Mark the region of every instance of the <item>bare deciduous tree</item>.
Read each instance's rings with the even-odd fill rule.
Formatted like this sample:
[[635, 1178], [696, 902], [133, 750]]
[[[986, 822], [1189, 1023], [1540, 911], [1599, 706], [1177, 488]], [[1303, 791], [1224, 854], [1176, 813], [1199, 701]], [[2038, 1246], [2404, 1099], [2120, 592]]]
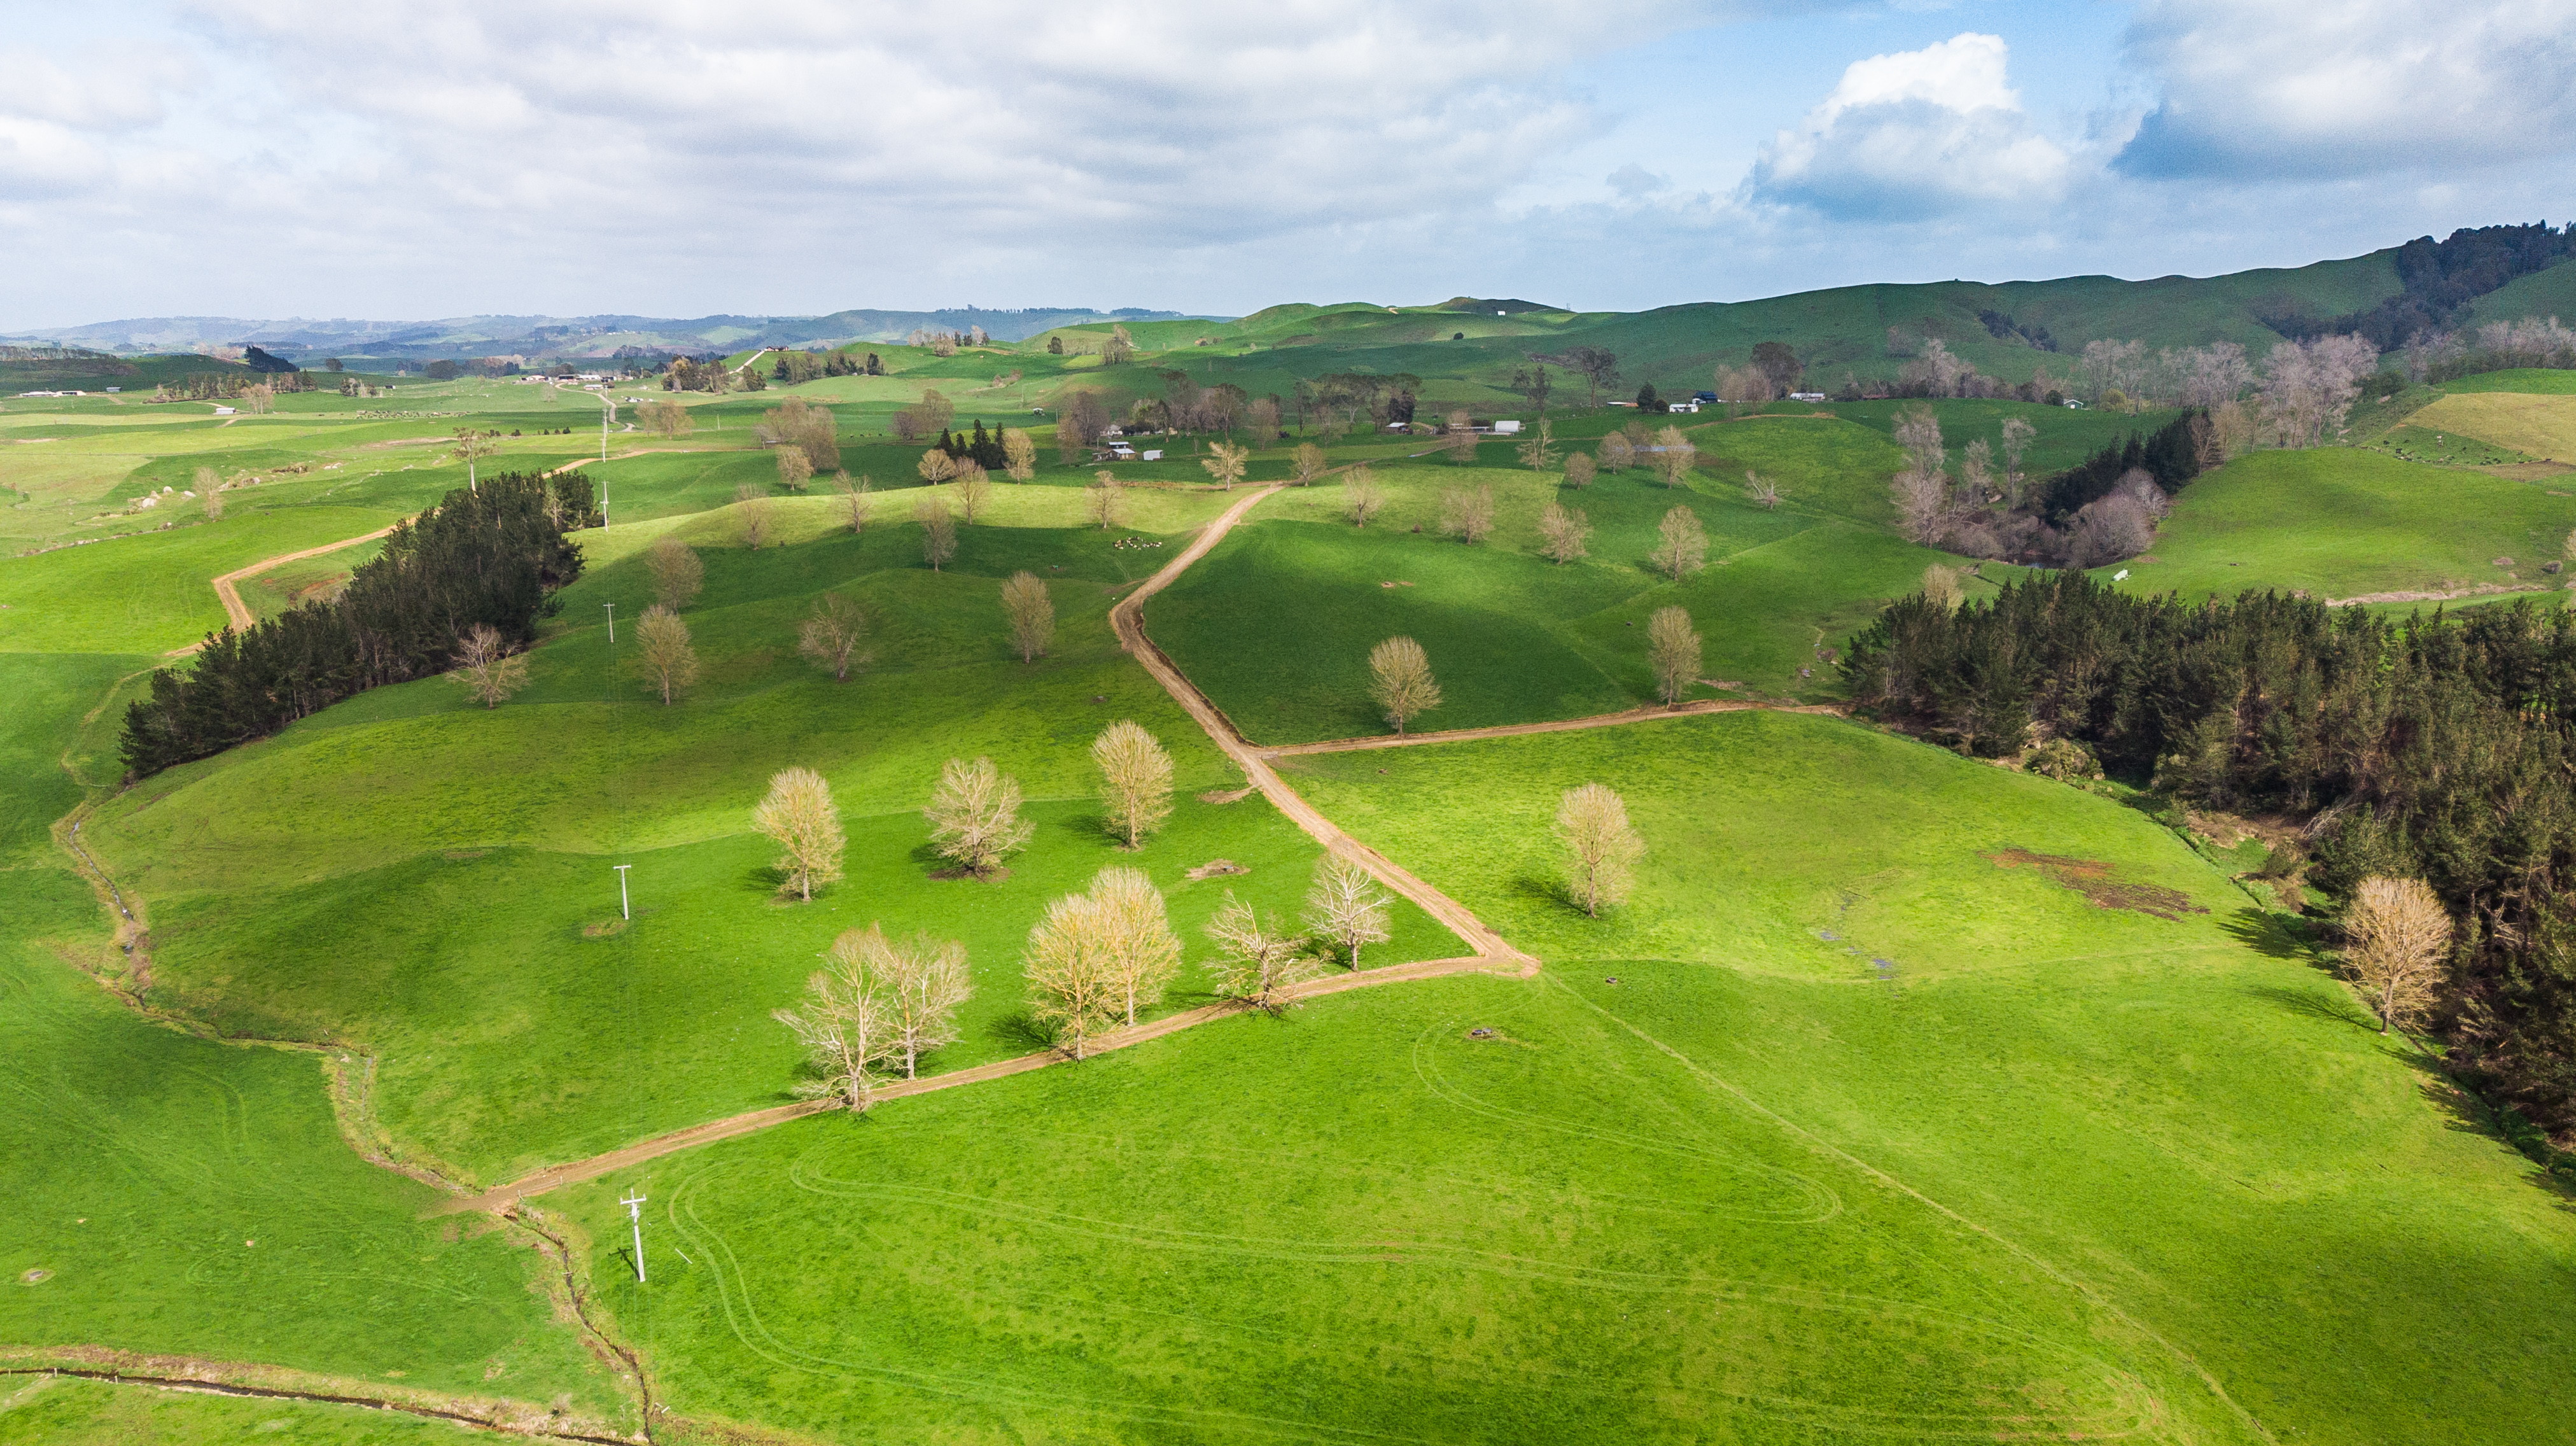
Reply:
[[1745, 474], [1744, 490], [1748, 500], [1769, 510], [1777, 507], [1779, 495], [1776, 485], [1748, 468]]
[[638, 419], [646, 429], [668, 439], [690, 435], [695, 427], [687, 408], [675, 400], [657, 399], [643, 403], [639, 410]]
[[837, 943], [830, 955], [831, 967], [809, 976], [806, 1001], [800, 1009], [777, 1009], [772, 1016], [793, 1031], [806, 1052], [808, 1065], [816, 1078], [798, 1083], [794, 1092], [808, 1098], [839, 1097], [853, 1113], [868, 1109], [876, 1079], [876, 1069], [890, 1052], [892, 1029], [880, 985], [868, 975], [855, 950], [844, 952]]
[[836, 592], [827, 592], [817, 599], [812, 612], [800, 623], [798, 653], [832, 674], [837, 682], [846, 680], [853, 666], [865, 666], [873, 657], [862, 648], [870, 626], [865, 609]]
[[956, 475], [957, 461], [950, 454], [938, 448], [932, 448], [925, 451], [917, 463], [917, 473], [926, 485], [938, 485], [946, 482]]
[[646, 563], [657, 601], [663, 606], [676, 612], [688, 606], [702, 589], [704, 573], [702, 562], [694, 550], [674, 537], [666, 535], [656, 541], [646, 554]]
[[1305, 905], [1304, 921], [1315, 934], [1340, 951], [1354, 972], [1360, 967], [1361, 950], [1366, 944], [1386, 942], [1391, 936], [1389, 923], [1392, 899], [1365, 866], [1338, 849], [1327, 852], [1317, 863]]
[[891, 939], [873, 922], [866, 930], [847, 930], [836, 938], [830, 954], [835, 964], [868, 980], [883, 1019], [884, 1059], [900, 1060], [904, 1078], [916, 1078], [919, 1060], [959, 1038], [955, 1011], [973, 995], [967, 953], [961, 942], [937, 940], [922, 932], [903, 942]]
[[658, 687], [666, 706], [696, 681], [698, 665], [687, 627], [673, 610], [658, 604], [647, 609], [638, 623], [638, 661], [644, 675]]
[[1563, 792], [1556, 822], [1556, 835], [1567, 851], [1569, 895], [1594, 918], [1603, 906], [1619, 903], [1626, 895], [1634, 862], [1644, 853], [1644, 841], [1629, 824], [1622, 797], [1604, 784], [1590, 783]]
[[498, 448], [499, 432], [478, 430], [469, 427], [455, 429], [454, 456], [469, 467], [469, 492], [476, 490], [476, 466], [480, 459], [493, 454]]
[[954, 477], [954, 490], [959, 517], [965, 525], [974, 525], [989, 502], [992, 494], [992, 486], [986, 469], [970, 460], [959, 464]]
[[1096, 472], [1093, 482], [1087, 490], [1087, 514], [1100, 528], [1107, 529], [1117, 524], [1119, 513], [1119, 498], [1121, 484], [1111, 471], [1104, 469]]
[[748, 483], [737, 487], [735, 508], [743, 540], [748, 548], [755, 551], [769, 539], [774, 527], [774, 520], [770, 500], [766, 494]]
[[1597, 465], [1591, 454], [1576, 452], [1567, 457], [1563, 474], [1566, 486], [1579, 490], [1589, 487], [1595, 480]]
[[1013, 648], [1022, 658], [1025, 665], [1046, 654], [1051, 645], [1055, 628], [1055, 615], [1051, 596], [1045, 581], [1029, 571], [1016, 571], [1002, 586], [1002, 601], [1011, 634]]
[[840, 879], [845, 836], [828, 784], [818, 772], [801, 767], [789, 767], [773, 775], [767, 796], [754, 808], [754, 829], [781, 846], [782, 854], [775, 865], [782, 875], [781, 894], [795, 892], [801, 901], [810, 902], [815, 884]]
[[1095, 875], [1090, 891], [1105, 941], [1105, 964], [1112, 985], [1124, 1007], [1124, 1023], [1135, 1025], [1138, 1009], [1159, 1003], [1181, 964], [1182, 945], [1170, 925], [1163, 897], [1141, 869], [1112, 866]]
[[1383, 506], [1383, 495], [1370, 467], [1359, 463], [1344, 475], [1342, 487], [1345, 510], [1356, 528], [1364, 528]]
[[1600, 470], [1614, 472], [1623, 470], [1635, 462], [1634, 446], [1623, 433], [1613, 432], [1603, 437], [1597, 448], [1597, 462]]
[[1324, 449], [1311, 442], [1301, 442], [1294, 452], [1292, 459], [1292, 476], [1296, 485], [1302, 487], [1308, 486], [1325, 471], [1328, 459]]
[[1943, 528], [1948, 499], [1946, 478], [1942, 474], [1909, 467], [1896, 473], [1890, 481], [1890, 493], [1904, 536], [1919, 545], [1929, 546], [1938, 541]]
[[1101, 774], [1100, 792], [1110, 832], [1123, 837], [1124, 845], [1131, 850], [1141, 847], [1143, 836], [1155, 830], [1168, 818], [1172, 810], [1173, 768], [1170, 758], [1152, 734], [1131, 720], [1119, 720], [1101, 733], [1091, 747], [1091, 755]]
[[1225, 491], [1230, 491], [1231, 487], [1242, 480], [1248, 463], [1249, 453], [1247, 448], [1229, 441], [1218, 441], [1210, 446], [1210, 455], [1202, 460], [1202, 465]]
[[2430, 1008], [2450, 944], [2452, 923], [2436, 895], [2420, 880], [2372, 876], [2361, 881], [2344, 915], [2345, 964], [2381, 1021], [2383, 1034], [2412, 1027]]
[[1518, 444], [1515, 450], [1517, 459], [1524, 465], [1536, 471], [1544, 471], [1556, 465], [1560, 455], [1553, 442], [1551, 423], [1542, 417], [1536, 435]]
[[1067, 1048], [1076, 1061], [1084, 1059], [1090, 1037], [1116, 1024], [1124, 994], [1112, 964], [1113, 930], [1098, 901], [1082, 893], [1053, 899], [1039, 922], [1032, 928], [1023, 956], [1023, 969], [1030, 986], [1030, 1015], [1037, 1024], [1050, 1027], [1059, 1048]]
[[773, 454], [780, 486], [789, 492], [800, 494], [808, 490], [814, 469], [803, 450], [792, 446], [782, 446]]
[[1016, 780], [1002, 773], [989, 757], [979, 757], [971, 763], [955, 758], [948, 759], [924, 813], [931, 824], [933, 849], [971, 875], [984, 876], [999, 868], [1005, 858], [1027, 846], [1035, 826], [1019, 817], [1021, 790]]
[[1955, 610], [1962, 600], [1961, 570], [1938, 563], [1927, 566], [1923, 575], [1922, 590], [1927, 600], [1946, 610]]
[[1274, 1014], [1287, 1005], [1289, 987], [1317, 971], [1318, 963], [1307, 951], [1305, 938], [1264, 927], [1253, 906], [1240, 900], [1229, 890], [1221, 907], [1203, 930], [1221, 951], [1210, 969], [1211, 982], [1217, 992]]
[[1442, 697], [1423, 648], [1409, 636], [1394, 636], [1373, 648], [1369, 660], [1372, 677], [1371, 695], [1400, 736], [1412, 718], [1439, 706]]
[[1568, 508], [1552, 500], [1544, 508], [1538, 523], [1543, 554], [1559, 565], [1587, 556], [1586, 541], [1591, 529], [1582, 509]]
[[203, 507], [205, 516], [210, 520], [219, 520], [223, 516], [224, 506], [221, 496], [221, 481], [217, 470], [210, 466], [200, 466], [194, 469], [193, 483]]
[[1443, 434], [1442, 445], [1453, 464], [1472, 464], [1475, 460], [1478, 441], [1469, 413], [1457, 409], [1449, 414]]
[[848, 510], [849, 524], [855, 534], [864, 534], [869, 521], [872, 503], [872, 479], [864, 474], [853, 480], [845, 470], [834, 473], [833, 483], [835, 491], [843, 498]]
[[1992, 469], [1992, 448], [1982, 437], [1971, 441], [1963, 451], [1958, 485], [1971, 505], [1985, 504], [1994, 488]]
[[923, 546], [925, 559], [935, 571], [941, 570], [946, 562], [953, 559], [958, 549], [956, 527], [945, 498], [937, 494], [927, 494], [916, 500], [913, 519], [923, 527]]
[[1659, 541], [1649, 556], [1652, 567], [1676, 581], [1699, 570], [1705, 565], [1708, 544], [1703, 526], [1695, 513], [1686, 505], [1677, 505], [1666, 513], [1659, 523]]
[[447, 676], [467, 689], [470, 695], [491, 710], [526, 684], [529, 666], [526, 656], [509, 653], [501, 633], [487, 625], [477, 624], [459, 640], [455, 656], [457, 665]]
[[1677, 605], [1659, 608], [1649, 619], [1648, 638], [1650, 665], [1656, 677], [1659, 697], [1669, 706], [1677, 705], [1688, 688], [1698, 679], [1702, 667], [1703, 639], [1693, 627], [1687, 611]]
[[1472, 490], [1458, 487], [1446, 489], [1442, 497], [1440, 527], [1443, 534], [1458, 537], [1464, 544], [1475, 545], [1491, 532], [1495, 513], [1495, 502], [1491, 485], [1480, 485]]
[[1696, 461], [1696, 448], [1676, 426], [1665, 426], [1655, 436], [1654, 469], [1667, 488], [1677, 488], [1685, 482]]
[[1002, 436], [1007, 474], [1014, 483], [1025, 483], [1033, 480], [1036, 466], [1036, 444], [1026, 429], [1010, 428], [1004, 430]]
[[2020, 506], [2024, 477], [2021, 464], [2030, 444], [2036, 435], [2036, 427], [2021, 417], [2011, 417], [2006, 420], [2001, 429], [2005, 467], [2003, 481], [2007, 505], [2016, 508]]
[[1946, 468], [1946, 452], [1937, 417], [1929, 406], [1918, 405], [1898, 411], [1894, 419], [1894, 439], [1907, 453], [1911, 469], [1928, 476], [1941, 477]]

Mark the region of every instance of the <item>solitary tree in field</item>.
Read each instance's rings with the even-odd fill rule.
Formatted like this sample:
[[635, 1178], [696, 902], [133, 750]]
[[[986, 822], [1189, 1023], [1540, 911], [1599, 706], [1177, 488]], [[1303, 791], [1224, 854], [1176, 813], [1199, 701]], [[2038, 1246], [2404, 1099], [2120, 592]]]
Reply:
[[1617, 792], [1599, 783], [1589, 783], [1562, 793], [1555, 830], [1567, 853], [1569, 894], [1590, 916], [1597, 917], [1601, 907], [1619, 902], [1627, 895], [1633, 863], [1644, 854], [1644, 841], [1629, 824], [1623, 800]]
[[1123, 1002], [1125, 1024], [1135, 1025], [1139, 1008], [1160, 1002], [1181, 964], [1182, 947], [1169, 922], [1164, 899], [1141, 869], [1114, 866], [1102, 870], [1093, 881], [1089, 895], [1097, 912], [1104, 942], [1104, 964], [1118, 999]]
[[1383, 641], [1372, 650], [1369, 661], [1372, 675], [1372, 697], [1401, 736], [1410, 719], [1438, 706], [1442, 698], [1423, 648], [1409, 636], [1396, 636]]
[[1635, 457], [1633, 444], [1622, 433], [1614, 432], [1604, 436], [1597, 449], [1597, 459], [1600, 470], [1615, 472], [1620, 471], [1633, 464]]
[[1110, 832], [1121, 837], [1129, 850], [1140, 848], [1143, 836], [1156, 830], [1171, 814], [1173, 769], [1171, 759], [1153, 735], [1132, 720], [1120, 720], [1102, 732], [1091, 747], [1091, 755], [1101, 774], [1100, 790]]
[[704, 565], [694, 550], [676, 538], [666, 535], [655, 542], [646, 552], [646, 565], [658, 604], [675, 612], [687, 607], [703, 589]]
[[470, 427], [454, 429], [454, 455], [469, 467], [469, 492], [476, 490], [476, 466], [480, 459], [490, 455], [498, 449], [498, 431], [479, 431]]
[[1002, 599], [1012, 638], [1012, 645], [1026, 664], [1047, 653], [1054, 635], [1055, 617], [1051, 596], [1045, 581], [1029, 571], [1020, 570], [1003, 584]]
[[1585, 514], [1581, 509], [1567, 508], [1551, 500], [1542, 512], [1538, 525], [1544, 554], [1559, 565], [1587, 556], [1586, 541], [1591, 530]]
[[1653, 567], [1676, 581], [1702, 568], [1706, 562], [1707, 542], [1703, 526], [1694, 512], [1686, 505], [1675, 505], [1659, 523], [1659, 542], [1649, 557]]
[[1342, 486], [1345, 509], [1355, 526], [1363, 529], [1383, 505], [1383, 497], [1372, 471], [1365, 463], [1352, 467], [1344, 476]]
[[639, 420], [647, 430], [668, 438], [690, 435], [695, 428], [688, 409], [675, 400], [657, 399], [643, 403], [638, 414]]
[[1464, 544], [1475, 545], [1491, 532], [1495, 513], [1495, 502], [1491, 485], [1480, 485], [1474, 489], [1450, 488], [1444, 491], [1441, 508], [1441, 529], [1444, 534], [1458, 537]]
[[845, 834], [827, 782], [816, 771], [792, 766], [773, 775], [767, 796], [754, 808], [754, 829], [781, 846], [782, 854], [774, 866], [782, 873], [781, 893], [794, 892], [802, 902], [811, 902], [814, 885], [840, 879]]
[[974, 525], [989, 504], [992, 496], [992, 486], [987, 470], [970, 459], [960, 463], [954, 481], [954, 489], [960, 519], [968, 526]]
[[1656, 434], [1655, 444], [1658, 449], [1653, 455], [1655, 470], [1668, 488], [1680, 487], [1687, 478], [1696, 460], [1696, 448], [1676, 426], [1666, 426]]
[[1516, 455], [1521, 464], [1534, 470], [1543, 472], [1556, 465], [1560, 455], [1553, 443], [1552, 424], [1541, 419], [1536, 435], [1519, 443], [1516, 448]]
[[2413, 1027], [2430, 1008], [2450, 944], [2452, 925], [2437, 896], [2420, 880], [2372, 876], [2361, 881], [2344, 915], [2345, 964], [2382, 1023], [2381, 1033]]
[[973, 994], [964, 945], [918, 933], [908, 940], [891, 940], [877, 923], [864, 930], [847, 930], [837, 937], [829, 954], [836, 967], [868, 979], [882, 1016], [885, 1059], [900, 1062], [904, 1078], [915, 1078], [920, 1059], [957, 1039], [956, 1011]]
[[1516, 369], [1509, 384], [1509, 389], [1523, 396], [1544, 420], [1548, 401], [1555, 387], [1544, 363], [1538, 363], [1527, 369]]
[[1077, 1062], [1085, 1057], [1090, 1037], [1117, 1024], [1124, 992], [1112, 963], [1113, 931], [1098, 901], [1086, 894], [1070, 894], [1052, 901], [1040, 921], [1032, 929], [1023, 954], [1023, 969], [1030, 986], [1030, 1016], [1042, 1026], [1050, 1026], [1059, 1048], [1066, 1048]]
[[1254, 907], [1236, 898], [1229, 889], [1219, 910], [1203, 930], [1221, 951], [1210, 971], [1212, 984], [1219, 993], [1275, 1014], [1289, 1002], [1285, 993], [1291, 985], [1316, 973], [1317, 963], [1307, 951], [1305, 938], [1263, 925]]
[[210, 520], [219, 520], [223, 514], [223, 504], [220, 494], [221, 482], [217, 470], [210, 466], [199, 466], [194, 471], [193, 477], [194, 489], [200, 498], [206, 517]]
[[1669, 706], [1676, 705], [1700, 673], [1702, 662], [1702, 637], [1693, 628], [1688, 613], [1677, 605], [1659, 608], [1650, 618], [1648, 633], [1649, 661], [1657, 680], [1659, 697]]
[[864, 666], [872, 657], [863, 648], [870, 624], [866, 613], [860, 606], [836, 592], [827, 592], [816, 600], [813, 610], [800, 624], [798, 652], [819, 667], [831, 672], [837, 682], [846, 681], [853, 666]]
[[737, 487], [735, 508], [743, 538], [748, 549], [756, 551], [771, 535], [774, 525], [770, 499], [759, 489], [747, 483]]
[[1745, 492], [1748, 500], [1768, 510], [1775, 509], [1779, 501], [1779, 495], [1776, 485], [1748, 468], [1745, 474]]
[[696, 681], [698, 666], [688, 629], [675, 612], [657, 603], [645, 611], [638, 624], [638, 663], [647, 678], [658, 687], [666, 706]]
[[1311, 442], [1303, 442], [1294, 450], [1292, 461], [1292, 476], [1296, 485], [1302, 487], [1308, 486], [1325, 471], [1328, 460], [1324, 449]]
[[1564, 481], [1567, 486], [1579, 490], [1589, 487], [1595, 481], [1597, 466], [1595, 460], [1590, 454], [1575, 452], [1566, 459], [1564, 471]]
[[835, 491], [843, 498], [848, 510], [849, 524], [855, 534], [864, 534], [870, 517], [872, 493], [872, 479], [864, 474], [853, 480], [845, 470], [834, 474], [833, 483]]
[[1019, 817], [1022, 795], [1017, 781], [1002, 773], [989, 757], [979, 757], [971, 763], [955, 758], [948, 759], [924, 813], [932, 825], [933, 849], [971, 875], [984, 876], [999, 868], [1005, 858], [1027, 846], [1035, 826]]
[[789, 492], [801, 494], [808, 490], [814, 469], [802, 449], [790, 446], [779, 449], [773, 454], [780, 486]]
[[1006, 462], [1007, 474], [1014, 483], [1025, 483], [1033, 480], [1036, 464], [1036, 445], [1028, 431], [1017, 428], [1003, 430], [1002, 438]]
[[1093, 483], [1086, 491], [1087, 515], [1103, 530], [1116, 525], [1119, 514], [1119, 498], [1121, 484], [1111, 471], [1105, 469], [1096, 472]]
[[938, 485], [949, 480], [956, 474], [957, 466], [956, 459], [940, 448], [930, 448], [923, 453], [917, 464], [917, 471], [924, 484]]
[[1219, 441], [1211, 445], [1210, 455], [1202, 460], [1202, 466], [1224, 490], [1230, 491], [1231, 487], [1242, 480], [1248, 463], [1249, 453], [1247, 448], [1229, 441]]
[[455, 656], [457, 665], [447, 676], [466, 688], [470, 695], [490, 709], [524, 686], [527, 680], [529, 665], [525, 656], [508, 653], [503, 635], [488, 625], [478, 624], [459, 640]]
[[796, 1033], [815, 1078], [798, 1084], [794, 1092], [808, 1098], [838, 1097], [853, 1113], [867, 1110], [876, 1081], [876, 1067], [885, 1061], [892, 1044], [892, 1027], [883, 990], [854, 951], [846, 954], [837, 945], [829, 957], [830, 967], [810, 975], [802, 1007], [774, 1011], [773, 1017]]
[[914, 520], [923, 526], [923, 546], [925, 558], [934, 571], [942, 570], [945, 562], [954, 558], [957, 550], [956, 527], [945, 498], [936, 494], [928, 494], [917, 500], [914, 507]]
[[1342, 952], [1352, 970], [1359, 969], [1362, 946], [1390, 939], [1389, 922], [1392, 898], [1361, 863], [1338, 849], [1328, 852], [1316, 865], [1310, 890], [1306, 897], [1304, 919], [1314, 934]]

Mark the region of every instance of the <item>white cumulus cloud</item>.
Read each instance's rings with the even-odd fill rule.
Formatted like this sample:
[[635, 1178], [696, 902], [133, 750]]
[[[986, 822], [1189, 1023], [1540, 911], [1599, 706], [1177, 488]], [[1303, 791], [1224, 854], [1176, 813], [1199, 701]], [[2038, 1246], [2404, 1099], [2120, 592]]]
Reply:
[[2071, 169], [2069, 152], [2032, 125], [2007, 77], [2008, 47], [2000, 36], [1970, 32], [1914, 51], [1873, 56], [1850, 65], [1833, 91], [1795, 128], [1778, 132], [1756, 163], [1748, 191], [1757, 200], [1806, 205], [1836, 217], [1900, 219], [1936, 215], [1970, 204], [2036, 205], [2062, 195]]
[[2119, 169], [2143, 176], [2325, 177], [2367, 175], [2420, 166], [2466, 169], [2576, 150], [2576, 0], [2347, 0], [2331, 5], [2247, 5], [2238, 0], [2149, 0], [2126, 37], [2127, 58], [2162, 94], [2118, 160]]

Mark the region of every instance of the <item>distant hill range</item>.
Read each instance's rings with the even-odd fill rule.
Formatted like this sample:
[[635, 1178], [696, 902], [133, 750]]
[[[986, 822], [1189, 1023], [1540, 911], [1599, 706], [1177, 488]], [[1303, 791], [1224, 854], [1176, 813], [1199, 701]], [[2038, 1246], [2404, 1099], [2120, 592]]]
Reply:
[[1063, 326], [1190, 319], [1187, 313], [1141, 309], [1042, 308], [993, 311], [970, 307], [932, 311], [848, 310], [823, 316], [791, 317], [724, 315], [679, 319], [621, 315], [575, 317], [483, 316], [424, 321], [398, 321], [173, 317], [138, 318], [18, 333], [0, 341], [50, 343], [116, 355], [192, 352], [202, 347], [252, 347], [308, 366], [325, 357], [417, 361], [511, 355], [534, 359], [648, 354], [724, 354], [765, 346], [833, 346], [859, 342], [900, 342], [917, 331], [969, 335], [978, 328], [997, 340], [1015, 341]]

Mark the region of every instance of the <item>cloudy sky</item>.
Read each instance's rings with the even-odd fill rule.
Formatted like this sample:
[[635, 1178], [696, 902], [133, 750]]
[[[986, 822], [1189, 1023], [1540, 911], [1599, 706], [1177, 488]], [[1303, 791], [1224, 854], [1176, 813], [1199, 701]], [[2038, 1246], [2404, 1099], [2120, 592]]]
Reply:
[[1621, 310], [1869, 281], [2215, 272], [2352, 254], [2455, 226], [2566, 217], [2576, 178], [2576, 0], [2198, 0], [1809, 4], [1668, 0], [1360, 0], [827, 3], [823, 0], [456, 0], [434, 7], [365, 0], [132, 0], [121, 6], [19, 8], [0, 40], [0, 331], [148, 315], [432, 317], [480, 313], [805, 314], [851, 307], [1135, 305], [1235, 314], [1283, 300], [1427, 302], [1463, 293]]

